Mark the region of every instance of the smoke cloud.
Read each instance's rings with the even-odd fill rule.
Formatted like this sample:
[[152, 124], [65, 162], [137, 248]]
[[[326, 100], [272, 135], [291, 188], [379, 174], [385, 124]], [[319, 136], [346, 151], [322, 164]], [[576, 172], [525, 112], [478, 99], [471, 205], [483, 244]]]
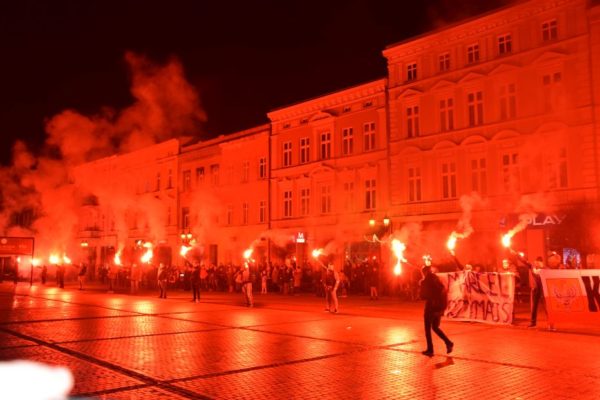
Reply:
[[[13, 146], [13, 165], [0, 169], [0, 229], [4, 235], [15, 234], [36, 237], [36, 253], [45, 258], [51, 252], [68, 253], [79, 247], [76, 238], [77, 231], [82, 223], [81, 206], [87, 198], [102, 211], [104, 228], [109, 227], [117, 232], [119, 242], [124, 241], [133, 220], [137, 221], [137, 226], [151, 239], [160, 240], [166, 237], [167, 211], [158, 197], [137, 195], [131, 180], [119, 176], [119, 171], [108, 171], [97, 168], [81, 168], [81, 164], [104, 157], [137, 150], [169, 139], [200, 134], [206, 115], [200, 104], [197, 90], [186, 81], [182, 65], [175, 57], [163, 65], [159, 65], [138, 54], [127, 52], [124, 57], [130, 73], [132, 104], [121, 111], [106, 107], [93, 115], [84, 115], [72, 109], [64, 110], [45, 121], [46, 140], [43, 149], [37, 155], [30, 151], [25, 143], [20, 141]], [[97, 224], [101, 224], [99, 215], [93, 215]], [[24, 223], [29, 227], [24, 230], [18, 226]]]

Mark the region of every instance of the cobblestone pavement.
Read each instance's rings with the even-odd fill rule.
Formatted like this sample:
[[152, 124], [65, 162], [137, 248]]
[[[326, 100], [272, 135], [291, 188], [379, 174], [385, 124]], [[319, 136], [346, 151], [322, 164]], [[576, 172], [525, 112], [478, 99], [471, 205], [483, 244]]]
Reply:
[[[596, 330], [550, 332], [544, 329], [527, 329], [521, 326], [495, 326], [473, 323], [443, 321], [442, 327], [455, 343], [454, 353], [446, 356], [443, 344], [435, 337], [436, 355], [430, 359], [420, 354], [424, 347], [420, 303], [408, 303], [388, 298], [375, 303], [363, 297], [340, 298], [340, 314], [323, 312], [323, 301], [312, 295], [284, 296], [278, 294], [256, 295], [256, 307], [245, 308], [240, 294], [202, 293], [202, 303], [192, 303], [188, 292], [172, 291], [169, 299], [157, 299], [154, 293], [133, 296], [122, 293], [111, 294], [95, 289], [82, 291], [22, 284], [16, 286], [0, 283], [0, 360], [23, 359], [68, 366], [75, 375], [75, 386], [71, 396], [110, 399], [474, 399], [600, 399], [600, 336]], [[10, 399], [10, 394], [1, 393], [0, 398]]]

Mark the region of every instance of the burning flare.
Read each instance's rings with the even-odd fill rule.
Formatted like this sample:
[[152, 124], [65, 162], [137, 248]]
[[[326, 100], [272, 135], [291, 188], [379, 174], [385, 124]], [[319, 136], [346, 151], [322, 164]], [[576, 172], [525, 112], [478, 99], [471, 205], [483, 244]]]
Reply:
[[49, 260], [50, 264], [56, 265], [59, 264], [60, 261], [60, 257], [58, 256], [59, 255], [53, 254], [49, 256]]
[[192, 247], [188, 246], [182, 245], [180, 251], [180, 255], [185, 258], [187, 253], [191, 250]]
[[114, 264], [117, 265], [121, 266], [122, 265], [121, 256], [121, 250], [120, 250], [115, 254], [114, 259]]
[[66, 255], [63, 255], [63, 260], [64, 264], [71, 264], [72, 262], [70, 258]]
[[502, 245], [506, 248], [510, 248], [511, 244], [511, 239], [514, 234], [515, 233], [510, 232], [502, 236], [501, 241]]
[[251, 256], [253, 252], [253, 249], [251, 248], [247, 249], [243, 252], [243, 258], [246, 260], [250, 259]]
[[456, 244], [458, 237], [456, 233], [456, 232], [453, 231], [448, 239], [447, 243], [447, 247], [452, 254], [454, 254], [454, 249], [455, 251]]
[[319, 248], [320, 249], [315, 249], [312, 251], [312, 255], [315, 259], [319, 257], [323, 252], [323, 249]]
[[393, 239], [391, 245], [392, 245], [392, 249], [397, 259], [397, 261], [394, 267], [393, 271], [395, 275], [400, 275], [402, 272], [402, 267], [401, 263], [408, 261], [404, 258], [403, 253], [406, 249], [406, 245], [397, 239]]
[[146, 252], [144, 253], [140, 259], [142, 263], [150, 263], [153, 257], [153, 252], [152, 248], [148, 248]]

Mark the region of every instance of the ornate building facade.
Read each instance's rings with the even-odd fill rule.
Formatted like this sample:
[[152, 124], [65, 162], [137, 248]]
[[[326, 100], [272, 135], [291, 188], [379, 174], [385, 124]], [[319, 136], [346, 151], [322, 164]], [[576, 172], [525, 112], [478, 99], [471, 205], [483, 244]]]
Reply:
[[[582, 243], [581, 217], [599, 201], [600, 69], [600, 8], [584, 0], [523, 1], [485, 15], [387, 47], [383, 52], [389, 68], [387, 77], [269, 112], [270, 124], [189, 145], [159, 144], [155, 148], [169, 147], [168, 156], [131, 163], [135, 155], [100, 160], [82, 168], [104, 168], [118, 162], [133, 175], [160, 182], [158, 191], [141, 189], [140, 197], [150, 193], [164, 203], [166, 234], [161, 236], [174, 250], [190, 236], [201, 246], [206, 259], [212, 263], [239, 262], [245, 248], [254, 247], [260, 260], [293, 257], [302, 262], [313, 248], [326, 248], [340, 265], [346, 257], [365, 257], [373, 254], [373, 234], [381, 238], [394, 231], [406, 236], [414, 256], [427, 253], [446, 258], [445, 240], [450, 232], [472, 227], [475, 232], [458, 247], [460, 257], [488, 265], [498, 265], [499, 236], [523, 219], [525, 229], [514, 238], [518, 246], [534, 257], [552, 249], [577, 249], [579, 255], [596, 251], [600, 243]], [[100, 242], [113, 233], [106, 223], [94, 234]], [[138, 237], [139, 230], [129, 229], [129, 237]], [[81, 229], [81, 238], [89, 238], [89, 230]], [[387, 261], [388, 254], [376, 253]]]

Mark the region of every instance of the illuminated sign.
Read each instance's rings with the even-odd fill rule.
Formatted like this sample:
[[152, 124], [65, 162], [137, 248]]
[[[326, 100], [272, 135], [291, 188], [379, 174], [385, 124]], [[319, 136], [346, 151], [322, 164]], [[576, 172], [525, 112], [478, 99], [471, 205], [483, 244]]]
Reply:
[[2, 237], [0, 240], [0, 255], [33, 255], [34, 240], [33, 238], [21, 237]]
[[298, 232], [297, 236], [296, 237], [296, 243], [305, 243], [305, 239], [304, 234], [303, 232]]

